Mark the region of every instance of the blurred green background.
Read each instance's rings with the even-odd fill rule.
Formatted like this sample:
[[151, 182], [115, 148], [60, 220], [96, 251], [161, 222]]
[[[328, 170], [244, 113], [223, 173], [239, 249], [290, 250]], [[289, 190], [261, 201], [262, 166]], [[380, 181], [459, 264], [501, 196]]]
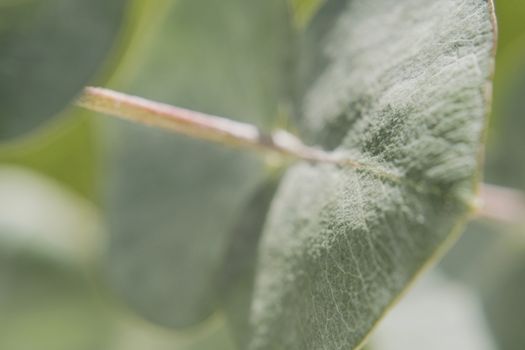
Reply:
[[[233, 249], [228, 231], [245, 229], [234, 218], [269, 186], [266, 177], [277, 177], [268, 160], [261, 160], [243, 152], [227, 150], [119, 122], [72, 107], [63, 109], [60, 101], [72, 99], [84, 84], [101, 85], [159, 100], [251, 122], [267, 129], [288, 124], [289, 107], [281, 97], [288, 93], [289, 39], [308, 13], [303, 9], [292, 24], [287, 3], [279, 0], [159, 0], [155, 1], [57, 0], [0, 0], [0, 48], [13, 55], [0, 58], [0, 137], [8, 140], [0, 144], [0, 350], [53, 349], [161, 350], [166, 349], [235, 349], [236, 341], [217, 305], [223, 284], [210, 283], [223, 256]], [[441, 348], [482, 349], [525, 349], [525, 225], [504, 226], [475, 221], [448, 255], [382, 325], [370, 345], [372, 349], [417, 348], [414, 319], [435, 315], [428, 327], [435, 332], [417, 331], [427, 341], [437, 341], [448, 333], [451, 343]], [[492, 117], [489, 128], [485, 177], [486, 182], [525, 190], [525, 2], [521, 0], [497, 0], [499, 42]], [[34, 115], [35, 106], [55, 116], [49, 123], [30, 119], [30, 125], [7, 124], [5, 115]], [[30, 70], [16, 64], [20, 58], [31, 57]], [[191, 236], [169, 234], [174, 230], [191, 232]], [[54, 35], [58, 28], [68, 35]], [[186, 303], [189, 294], [196, 305]], [[37, 103], [14, 103], [19, 99]], [[37, 126], [30, 134], [24, 131]]]

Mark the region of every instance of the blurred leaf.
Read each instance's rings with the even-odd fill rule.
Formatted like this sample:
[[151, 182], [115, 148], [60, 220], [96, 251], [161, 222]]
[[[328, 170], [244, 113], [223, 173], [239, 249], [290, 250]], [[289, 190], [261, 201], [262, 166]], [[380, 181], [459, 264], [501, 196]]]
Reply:
[[[487, 317], [501, 350], [523, 349], [525, 345], [525, 335], [523, 331], [525, 323], [525, 253], [525, 230], [522, 222], [520, 228], [485, 224], [472, 230], [470, 242], [471, 254], [464, 247], [458, 247], [456, 255], [461, 254], [468, 260], [470, 269], [477, 278], [477, 282], [474, 286], [484, 298]], [[506, 71], [512, 73], [507, 76], [508, 80], [500, 82], [500, 91], [496, 95], [498, 102], [495, 111], [499, 120], [496, 127], [493, 131], [494, 141], [489, 148], [486, 175], [490, 182], [525, 190], [525, 159], [523, 151], [525, 144], [522, 132], [524, 127], [525, 104], [523, 97], [525, 90], [525, 64], [523, 64], [525, 41], [521, 41], [521, 55], [514, 55], [514, 67], [509, 60], [503, 61], [502, 66], [507, 63]], [[481, 230], [487, 231], [492, 235], [489, 249], [475, 249], [483, 238], [478, 236]], [[451, 261], [452, 268], [457, 269], [458, 261]]]
[[0, 173], [0, 240], [0, 245], [5, 249], [17, 249], [22, 246], [24, 250], [34, 251], [63, 261], [70, 265], [84, 265], [93, 263], [99, 258], [102, 245], [102, 230], [98, 215], [93, 205], [77, 196], [67, 191], [57, 183], [22, 168], [9, 166], [0, 166]]
[[[524, 235], [525, 229], [521, 228], [519, 235], [511, 236], [499, 244], [498, 249], [490, 255], [492, 262], [485, 270], [485, 281], [481, 289], [488, 321], [497, 340], [501, 350], [517, 350], [525, 348], [525, 335], [524, 331], [525, 319], [525, 240]], [[499, 232], [495, 234], [503, 234]]]
[[[111, 237], [109, 257], [109, 276], [117, 291], [142, 315], [163, 325], [177, 327], [191, 325], [206, 318], [214, 310], [219, 288], [217, 282], [231, 229], [249, 196], [265, 178], [264, 164], [257, 156], [211, 145], [131, 124], [116, 122], [108, 129], [107, 143], [109, 151], [108, 160], [107, 206]], [[148, 54], [130, 86], [120, 88], [133, 93], [185, 107], [243, 120], [267, 127], [278, 122], [280, 96], [287, 92], [288, 21], [285, 0], [256, 1], [234, 0], [222, 1], [184, 0], [165, 10], [156, 33], [148, 44]]]
[[6, 147], [0, 148], [0, 162], [6, 164], [12, 164], [31, 168], [62, 183], [77, 193], [94, 202], [98, 202], [98, 174], [97, 133], [91, 114], [79, 111], [75, 111], [70, 118], [47, 129], [45, 133], [39, 133], [36, 137], [26, 138], [18, 142], [10, 144]]
[[253, 292], [258, 245], [269, 207], [277, 187], [279, 178], [275, 177], [261, 186], [250, 199], [245, 206], [237, 222], [232, 231], [224, 265], [224, 272], [220, 280], [226, 316], [235, 334], [239, 349], [245, 349], [250, 336], [249, 319], [249, 311]]
[[28, 0], [24, 1], [12, 1], [0, 4], [0, 73], [0, 139], [10, 139], [36, 127], [65, 108], [95, 73], [106, 56], [119, 29], [125, 0], [108, 1], [104, 0], [51, 0], [45, 1]]
[[475, 287], [480, 287], [486, 277], [485, 272], [486, 267], [493, 263], [491, 254], [488, 254], [498, 242], [501, 238], [496, 232], [498, 225], [491, 225], [486, 222], [474, 220], [468, 223], [464, 233], [446, 255], [439, 265], [442, 271], [446, 273], [447, 277], [462, 281], [465, 284]]
[[487, 321], [501, 350], [507, 350], [522, 349], [525, 345], [525, 339], [522, 326], [525, 322], [525, 303], [523, 299], [525, 292], [525, 239], [523, 226], [519, 227], [508, 227], [492, 223], [479, 221], [471, 225], [463, 237], [440, 264], [441, 269], [450, 276], [470, 287], [483, 301]]
[[[98, 203], [100, 198], [99, 140], [97, 123], [93, 117], [93, 113], [75, 108], [68, 110], [55, 120], [46, 124], [42, 131], [31, 136], [19, 138], [14, 142], [0, 144], [0, 163], [18, 165], [31, 168], [60, 182], [65, 186], [93, 202]], [[97, 82], [106, 82], [114, 79], [115, 71], [122, 72], [122, 56], [129, 50], [133, 43], [132, 37], [138, 36], [135, 31], [147, 32], [141, 25], [141, 19], [137, 12], [143, 13], [146, 7], [142, 2], [135, 1], [132, 6], [126, 6], [126, 18], [119, 33], [119, 41], [115, 46], [99, 71], [96, 78]], [[13, 0], [13, 2], [20, 2], [20, 0]]]
[[500, 62], [497, 69], [494, 114], [496, 120], [492, 129], [491, 143], [487, 153], [486, 176], [488, 182], [525, 190], [525, 153], [521, 151], [525, 148], [525, 142], [523, 138], [523, 130], [525, 130], [525, 101], [523, 97], [525, 93], [525, 40], [517, 43], [523, 48], [519, 52], [516, 48], [510, 52], [512, 60], [505, 56], [499, 56]]
[[120, 319], [111, 349], [112, 350], [220, 350], [234, 350], [224, 319], [215, 316], [212, 320], [186, 332], [175, 332], [149, 324], [145, 324], [143, 320], [126, 318]]
[[494, 82], [494, 100], [486, 162], [485, 171], [487, 181], [493, 183], [525, 190], [525, 153], [517, 151], [523, 149], [525, 145], [522, 133], [524, 127], [525, 103], [523, 97], [525, 90], [525, 27], [522, 22], [525, 17], [525, 2], [518, 0], [498, 0], [496, 4], [499, 36], [498, 45], [498, 52], [496, 62], [496, 72]]
[[520, 0], [496, 0], [496, 10], [498, 17], [498, 50], [505, 50], [514, 41], [524, 35], [525, 35], [525, 27], [523, 24], [523, 20], [525, 17], [525, 3]]
[[[523, 331], [525, 323], [525, 288], [524, 284], [525, 254], [523, 231], [523, 223], [519, 228], [506, 226], [500, 223], [481, 221], [471, 224], [464, 236], [445, 258], [441, 266], [447, 274], [468, 285], [483, 298], [488, 323], [501, 350], [525, 349], [525, 340]], [[494, 85], [494, 104], [485, 172], [487, 182], [525, 190], [525, 144], [523, 136], [525, 108], [523, 96], [525, 92], [525, 27], [523, 23], [525, 5], [523, 1], [508, 0], [496, 2], [500, 36]]]
[[[478, 173], [481, 141], [487, 108], [487, 92], [493, 63], [494, 37], [490, 3], [484, 0], [406, 1], [363, 0], [347, 2], [347, 8], [330, 21], [333, 26], [328, 35], [317, 42], [317, 51], [325, 54], [325, 65], [302, 99], [302, 127], [312, 140], [360, 162], [358, 169], [327, 164], [300, 164], [288, 170], [272, 205], [262, 238], [251, 318], [254, 331], [250, 349], [355, 349], [417, 273], [441, 252], [454, 238], [472, 204]], [[319, 29], [314, 18], [311, 29]], [[321, 10], [318, 19], [326, 20]]]
[[373, 335], [370, 342], [373, 349], [382, 350], [397, 350], [418, 349], [435, 350], [450, 349], [473, 350], [492, 350], [496, 349], [483, 315], [481, 300], [473, 291], [458, 283], [451, 281], [436, 273], [431, 272], [415, 285], [391, 311], [385, 318]]
[[326, 0], [289, 0], [292, 11], [294, 18], [295, 23], [298, 28], [304, 28], [315, 14], [318, 11], [325, 1]]
[[86, 275], [87, 269], [99, 255], [101, 245], [100, 225], [97, 214], [92, 207], [81, 199], [64, 190], [56, 184], [19, 168], [0, 167], [0, 348], [7, 350], [39, 349], [43, 350], [102, 349], [109, 340], [111, 322], [91, 287], [91, 282]]
[[35, 257], [34, 253], [6, 252], [2, 249], [0, 253], [0, 289], [0, 348], [7, 350], [16, 350], [39, 349], [43, 350], [100, 349], [108, 341], [110, 325], [101, 304], [97, 300], [87, 281], [80, 271], [72, 269], [44, 256]]

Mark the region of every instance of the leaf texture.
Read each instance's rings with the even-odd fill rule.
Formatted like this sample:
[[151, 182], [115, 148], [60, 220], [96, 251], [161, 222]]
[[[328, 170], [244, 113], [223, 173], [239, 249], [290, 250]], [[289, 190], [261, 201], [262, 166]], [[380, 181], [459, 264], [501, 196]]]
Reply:
[[[405, 1], [349, 0], [342, 11], [335, 11], [329, 6], [314, 19], [306, 35], [316, 40], [304, 39], [306, 53], [322, 52], [309, 80], [314, 83], [305, 88], [300, 100], [300, 120], [304, 135], [340, 155], [359, 162], [359, 166], [320, 164], [298, 164], [287, 172], [272, 205], [261, 243], [251, 318], [253, 333], [249, 349], [357, 349], [382, 316], [424, 266], [428, 265], [458, 233], [465, 216], [469, 213], [475, 193], [486, 116], [489, 102], [495, 35], [492, 4], [484, 0]], [[327, 14], [337, 17], [327, 22]]]

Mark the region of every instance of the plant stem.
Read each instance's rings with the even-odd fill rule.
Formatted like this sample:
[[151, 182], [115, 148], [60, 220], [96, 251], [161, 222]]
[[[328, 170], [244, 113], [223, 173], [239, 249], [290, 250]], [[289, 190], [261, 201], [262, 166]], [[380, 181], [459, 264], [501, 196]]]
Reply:
[[245, 148], [251, 148], [259, 151], [276, 153], [287, 157], [314, 162], [338, 162], [337, 158], [330, 154], [319, 149], [306, 146], [295, 136], [283, 130], [279, 130], [267, 135], [253, 125], [185, 109], [106, 89], [94, 87], [87, 87], [77, 101], [77, 105], [88, 109], [163, 129], [170, 130], [190, 137], [223, 144]]
[[482, 184], [480, 191], [480, 208], [476, 214], [479, 217], [509, 223], [516, 223], [525, 222], [525, 195], [521, 191], [494, 185], [486, 184]]
[[[193, 111], [102, 88], [92, 87], [87, 87], [77, 101], [77, 105], [98, 112], [176, 132], [191, 137], [213, 142], [245, 148], [251, 148], [259, 151], [276, 153], [289, 158], [304, 160], [310, 162], [319, 162], [349, 165], [358, 168], [364, 166], [359, 162], [340, 157], [317, 148], [307, 146], [295, 136], [281, 129], [269, 134], [264, 133], [253, 125], [239, 122], [224, 118]], [[482, 184], [480, 192], [480, 207], [476, 214], [480, 217], [513, 223], [520, 222], [525, 214], [525, 197], [521, 192], [488, 184]]]

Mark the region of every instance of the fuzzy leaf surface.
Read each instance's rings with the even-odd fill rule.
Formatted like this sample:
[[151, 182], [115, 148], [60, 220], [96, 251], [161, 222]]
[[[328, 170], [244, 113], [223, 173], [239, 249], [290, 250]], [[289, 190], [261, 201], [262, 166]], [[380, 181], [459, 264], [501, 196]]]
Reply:
[[250, 349], [353, 349], [359, 347], [382, 316], [406, 288], [420, 270], [431, 262], [457, 234], [475, 196], [481, 148], [488, 105], [495, 39], [492, 4], [484, 0], [410, 0], [398, 1], [376, 0], [345, 1], [340, 11], [334, 11], [334, 3], [328, 4], [312, 22], [305, 35], [303, 57], [312, 57], [317, 52], [322, 53], [307, 78], [311, 81], [300, 98], [300, 120], [304, 137], [358, 163], [359, 166], [324, 164], [298, 164], [287, 172], [272, 205], [260, 248], [251, 319], [253, 331]]

